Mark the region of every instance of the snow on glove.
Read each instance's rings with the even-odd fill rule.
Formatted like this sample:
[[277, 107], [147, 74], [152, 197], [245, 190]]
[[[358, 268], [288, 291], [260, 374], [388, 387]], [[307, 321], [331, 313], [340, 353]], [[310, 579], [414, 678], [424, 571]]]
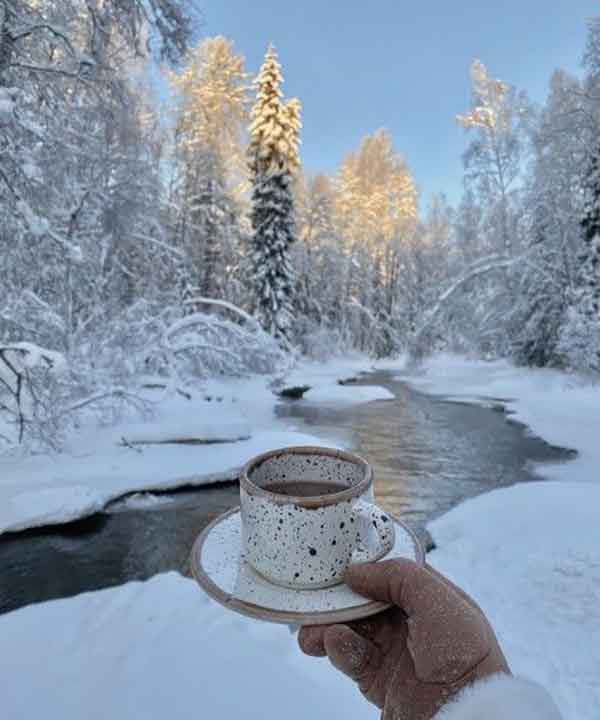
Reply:
[[391, 603], [395, 606], [366, 620], [340, 625], [304, 627], [299, 632], [299, 647], [310, 656], [327, 656], [334, 666], [355, 681], [365, 697], [382, 710], [382, 720], [432, 720], [441, 708], [469, 684], [498, 673], [511, 673], [493, 631], [484, 614], [472, 599], [448, 580], [429, 567], [423, 569], [409, 560], [396, 560], [352, 565], [347, 572], [344, 580], [356, 592], [371, 599]]

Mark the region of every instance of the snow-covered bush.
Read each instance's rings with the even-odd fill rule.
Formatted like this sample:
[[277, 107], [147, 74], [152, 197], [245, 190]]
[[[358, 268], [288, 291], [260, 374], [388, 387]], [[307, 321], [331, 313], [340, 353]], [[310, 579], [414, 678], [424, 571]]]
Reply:
[[46, 349], [29, 342], [0, 344], [0, 438], [5, 446], [24, 445], [31, 449], [43, 447], [60, 448], [65, 432], [76, 423], [82, 414], [92, 413], [97, 417], [110, 421], [120, 416], [125, 408], [134, 407], [137, 413], [149, 409], [149, 402], [127, 389], [110, 382], [99, 382], [88, 367], [84, 368], [81, 364], [70, 367], [62, 353]]
[[112, 322], [102, 324], [79, 343], [75, 355], [78, 364], [92, 368], [96, 377], [106, 376], [125, 384], [134, 382], [136, 377], [146, 372], [166, 377], [178, 377], [182, 382], [193, 381], [215, 375], [240, 375], [252, 373], [271, 373], [287, 362], [287, 355], [269, 334], [263, 331], [255, 319], [234, 305], [225, 301], [200, 297], [184, 301], [183, 308], [170, 297], [155, 301], [139, 300], [116, 317]]
[[297, 319], [294, 325], [295, 338], [299, 352], [304, 356], [317, 361], [325, 361], [335, 356], [346, 355], [352, 351], [354, 347], [352, 339], [348, 333], [344, 333], [343, 329], [337, 327], [331, 323], [317, 322], [305, 316]]
[[570, 308], [567, 313], [567, 317], [561, 332], [557, 350], [559, 355], [564, 359], [564, 363], [570, 368], [600, 373], [600, 322], [594, 321], [574, 308]]
[[[274, 373], [286, 363], [288, 357], [272, 336], [266, 333], [252, 316], [228, 302], [206, 298], [192, 298], [185, 302], [186, 307], [194, 311], [170, 323], [149, 349], [145, 362], [151, 369], [159, 373], [170, 374], [186, 380], [216, 375], [242, 375], [250, 373]], [[213, 308], [212, 314], [206, 310]]]
[[21, 443], [28, 437], [43, 441], [56, 435], [57, 423], [57, 411], [64, 388], [65, 365], [64, 358], [61, 354], [27, 342], [17, 342], [6, 344], [0, 344], [0, 436], [3, 442], [8, 444]]
[[114, 422], [126, 411], [149, 412], [152, 406], [143, 392], [144, 377], [156, 376], [164, 386], [178, 389], [216, 375], [238, 376], [253, 373], [275, 374], [283, 372], [293, 360], [292, 354], [284, 351], [271, 335], [265, 333], [254, 318], [230, 303], [206, 298], [192, 298], [181, 306], [138, 301], [111, 321], [88, 325], [86, 331], [70, 341], [72, 349], [68, 356], [27, 342], [0, 343], [0, 432], [4, 443], [59, 446], [65, 431], [82, 417], [92, 415], [104, 422]]

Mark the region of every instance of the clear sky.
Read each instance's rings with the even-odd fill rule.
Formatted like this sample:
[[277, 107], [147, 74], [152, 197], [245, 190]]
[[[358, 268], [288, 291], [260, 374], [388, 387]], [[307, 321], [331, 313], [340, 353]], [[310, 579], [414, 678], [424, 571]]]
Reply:
[[578, 74], [585, 40], [585, 19], [600, 13], [598, 0], [412, 0], [293, 0], [201, 0], [205, 20], [202, 36], [224, 35], [234, 41], [236, 50], [246, 56], [248, 70], [254, 74], [261, 63], [267, 44], [273, 41], [283, 68], [285, 97], [297, 96], [303, 104], [303, 161], [307, 172], [334, 171], [345, 152], [355, 149], [363, 136], [385, 126], [392, 134], [397, 148], [406, 158], [426, 201], [432, 193], [445, 192], [452, 203], [460, 199], [462, 178], [461, 155], [466, 145], [465, 132], [454, 123], [454, 116], [468, 107], [470, 92], [468, 70], [473, 58], [480, 58], [494, 76], [528, 91], [533, 100], [544, 100], [550, 75], [557, 66]]

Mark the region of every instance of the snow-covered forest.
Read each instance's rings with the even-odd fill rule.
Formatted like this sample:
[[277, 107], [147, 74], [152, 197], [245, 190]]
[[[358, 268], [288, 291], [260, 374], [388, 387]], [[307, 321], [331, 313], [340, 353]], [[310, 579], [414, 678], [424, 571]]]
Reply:
[[[597, 720], [600, 716], [600, 475], [600, 12], [584, 26], [583, 2], [545, 8], [533, 3], [302, 3], [199, 0], [0, 0], [0, 678], [2, 719], [209, 718], [260, 720], [312, 718], [376, 719], [381, 715], [329, 661], [302, 655], [292, 626], [270, 624], [236, 614], [236, 588], [213, 603], [190, 576], [190, 551], [199, 534], [239, 506], [242, 469], [250, 459], [278, 448], [327, 446], [356, 452], [372, 466], [378, 509], [415, 529], [428, 563], [471, 596], [490, 620], [512, 674], [546, 687], [564, 720]], [[472, 655], [469, 638], [443, 631], [443, 644], [407, 611], [398, 652], [398, 679], [411, 662], [421, 672], [412, 631], [437, 653], [435, 678], [454, 678], [459, 655]], [[220, 543], [221, 560], [239, 590], [245, 575], [245, 552], [232, 552], [233, 533]], [[455, 683], [423, 683], [445, 689], [444, 702], [487, 664], [493, 649]], [[412, 691], [401, 717], [426, 717], [419, 696]], [[432, 627], [460, 615], [439, 614], [436, 603]]]
[[124, 410], [145, 411], [144, 386], [162, 385], [184, 393], [185, 384], [216, 374], [277, 373], [299, 355], [320, 359], [354, 350], [382, 358], [408, 352], [416, 359], [440, 349], [512, 358], [520, 364], [600, 371], [600, 19], [590, 21], [581, 78], [557, 69], [550, 80], [547, 102], [538, 107], [506, 78], [498, 81], [478, 59], [470, 68], [472, 104], [447, 121], [462, 124], [471, 140], [464, 158], [464, 197], [457, 208], [438, 196], [425, 208], [407, 162], [384, 129], [377, 129], [346, 155], [335, 174], [306, 175], [301, 164], [301, 99], [284, 97], [285, 51], [268, 48], [258, 77], [250, 75], [240, 50], [224, 37], [195, 38], [195, 8], [184, 0], [82, 1], [0, 0], [0, 442], [60, 445], [62, 435], [85, 411], [111, 417]]

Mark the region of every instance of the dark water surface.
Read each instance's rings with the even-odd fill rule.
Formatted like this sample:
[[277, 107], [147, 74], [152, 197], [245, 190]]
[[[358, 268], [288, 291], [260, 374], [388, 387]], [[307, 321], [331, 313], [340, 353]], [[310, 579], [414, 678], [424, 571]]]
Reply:
[[[385, 373], [366, 375], [360, 383], [384, 385], [394, 393], [396, 399], [342, 408], [291, 401], [279, 405], [278, 415], [329, 441], [344, 441], [371, 462], [375, 470], [376, 494], [383, 507], [407, 520], [424, 538], [423, 525], [464, 499], [497, 487], [540, 479], [533, 464], [564, 461], [572, 457], [572, 452], [552, 447], [528, 433], [525, 427], [508, 421], [499, 401], [495, 409], [450, 402], [420, 394]], [[0, 536], [0, 613], [33, 603], [119, 584], [169, 570], [187, 572], [190, 547], [199, 531], [217, 515], [239, 503], [236, 483], [214, 487], [180, 491], [155, 498], [160, 502], [142, 508], [132, 503], [117, 503], [110, 510], [73, 523]]]

